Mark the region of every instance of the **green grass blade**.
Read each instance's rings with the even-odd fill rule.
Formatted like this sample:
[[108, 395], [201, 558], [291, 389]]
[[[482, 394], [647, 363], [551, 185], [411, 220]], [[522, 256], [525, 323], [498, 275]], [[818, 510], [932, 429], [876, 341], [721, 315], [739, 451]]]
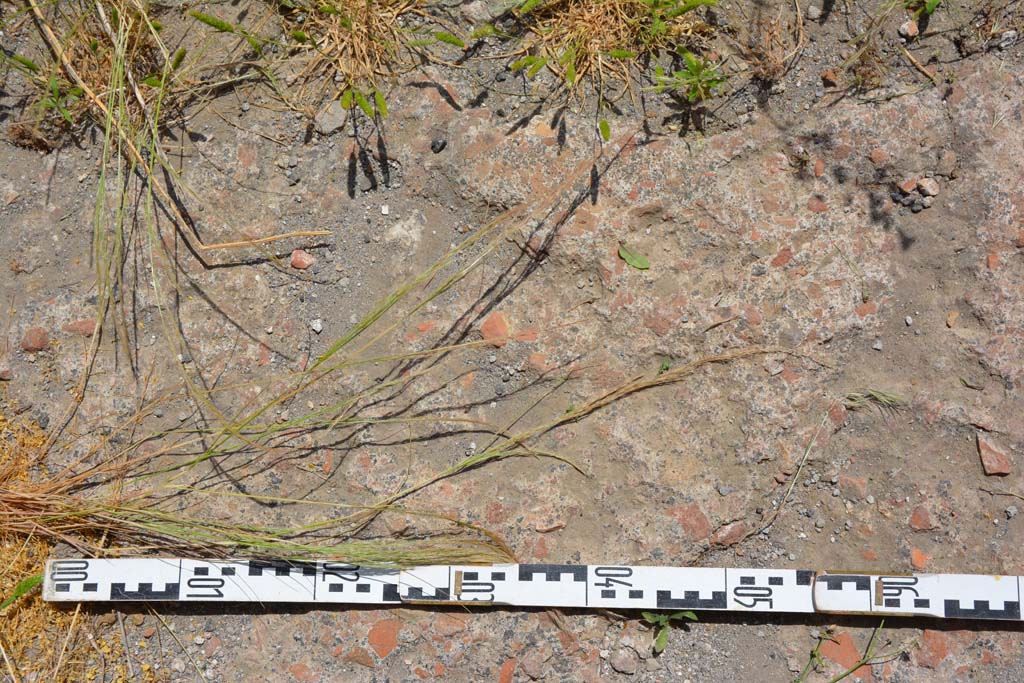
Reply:
[[31, 591], [43, 582], [43, 574], [38, 574], [24, 579], [15, 586], [12, 593], [0, 603], [0, 613], [17, 600]]
[[235, 28], [232, 24], [211, 15], [196, 11], [190, 11], [189, 15], [201, 22], [220, 32], [224, 32], [235, 33]]
[[439, 31], [433, 34], [438, 41], [461, 48], [465, 48], [465, 44], [463, 40], [450, 33]]

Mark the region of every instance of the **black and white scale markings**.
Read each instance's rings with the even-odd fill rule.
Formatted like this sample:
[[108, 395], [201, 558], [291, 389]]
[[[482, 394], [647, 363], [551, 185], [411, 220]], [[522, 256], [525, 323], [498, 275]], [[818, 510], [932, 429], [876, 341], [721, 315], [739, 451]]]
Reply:
[[256, 560], [217, 561], [147, 558], [143, 559], [65, 559], [48, 561], [43, 594], [47, 601], [173, 601], [354, 604], [429, 604], [473, 602], [506, 606], [670, 610], [718, 610], [787, 613], [859, 613], [965, 619], [1021, 621], [1020, 594], [1024, 577], [956, 574], [886, 574], [818, 572], [811, 570], [530, 564], [424, 566], [406, 570], [367, 568], [342, 563]]

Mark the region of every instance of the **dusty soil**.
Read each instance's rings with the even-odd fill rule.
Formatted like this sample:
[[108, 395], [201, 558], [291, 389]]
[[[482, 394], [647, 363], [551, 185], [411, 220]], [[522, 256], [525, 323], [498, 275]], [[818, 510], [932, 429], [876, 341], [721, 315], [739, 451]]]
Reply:
[[[742, 28], [716, 46], [732, 74], [724, 95], [695, 110], [646, 92], [642, 110], [621, 99], [609, 143], [601, 145], [587, 103], [555, 115], [502, 60], [471, 62], [464, 70], [431, 64], [395, 84], [382, 132], [284, 112], [268, 86], [242, 86], [196, 108], [167, 138], [169, 154], [197, 196], [183, 198], [205, 243], [298, 230], [328, 229], [329, 237], [274, 245], [279, 264], [250, 252], [221, 250], [197, 259], [164, 214], [156, 227], [135, 224], [117, 308], [134, 329], [106, 325], [90, 388], [67, 433], [95, 436], [162, 396], [138, 430], [154, 432], [211, 424], [210, 408], [186, 399], [181, 371], [216, 388], [216, 410], [235, 415], [323, 352], [393, 289], [508, 209], [527, 207], [482, 266], [375, 346], [385, 354], [508, 334], [510, 340], [449, 353], [423, 365], [381, 364], [352, 371], [275, 409], [282, 421], [401, 371], [424, 371], [404, 389], [406, 409], [437, 424], [372, 424], [343, 439], [321, 432], [278, 445], [269, 461], [206, 463], [195, 479], [225, 491], [366, 505], [486, 447], [493, 435], [452, 422], [467, 417], [514, 431], [542, 423], [643, 373], [752, 345], [777, 351], [696, 370], [677, 384], [636, 394], [544, 436], [537, 445], [576, 463], [529, 457], [488, 464], [417, 493], [408, 503], [450, 513], [498, 532], [524, 561], [1024, 573], [1024, 516], [1015, 514], [1024, 491], [1024, 160], [1022, 52], [1008, 32], [1021, 27], [1020, 7], [1009, 6], [994, 37], [977, 38], [975, 6], [942, 6], [911, 50], [936, 76], [936, 86], [900, 55], [902, 10], [881, 26], [882, 83], [868, 92], [853, 90], [841, 64], [875, 7], [828, 5], [815, 12], [802, 4], [804, 43], [796, 66], [769, 88], [751, 79]], [[876, 624], [872, 619], [701, 616], [701, 622], [674, 631], [666, 653], [651, 657], [651, 635], [634, 614], [565, 614], [560, 628], [541, 610], [172, 609], [125, 620], [136, 671], [166, 681], [497, 680], [788, 681], [802, 669], [819, 633], [834, 623], [837, 641], [823, 648], [825, 670], [807, 679], [822, 682], [856, 662]], [[0, 261], [11, 265], [0, 292], [10, 312], [1, 364], [3, 403], [45, 425], [64, 413], [91, 338], [66, 325], [95, 315], [91, 222], [98, 182], [96, 136], [45, 154], [0, 142]], [[886, 622], [879, 651], [906, 654], [851, 676], [862, 681], [1014, 681], [1024, 679], [1020, 631], [1016, 626], [895, 619]], [[203, 514], [267, 523], [298, 522], [288, 507], [206, 499]], [[841, 397], [864, 386], [905, 397], [901, 411], [845, 410]], [[806, 449], [808, 456], [791, 498], [769, 529], [753, 534], [776, 509]], [[3, 127], [17, 120], [22, 94], [12, 78], [3, 97]], [[1010, 473], [987, 477], [979, 453], [985, 447], [1004, 454]], [[649, 258], [650, 270], [631, 269], [617, 254], [621, 243]], [[287, 253], [301, 246], [317, 260], [307, 271], [289, 267]], [[23, 336], [35, 326], [48, 332], [41, 351], [23, 351]], [[789, 6], [764, 15], [795, 22]], [[737, 15], [727, 7], [716, 13], [725, 28]], [[361, 415], [378, 418], [389, 410], [368, 404]], [[225, 16], [244, 7], [217, 5]]]

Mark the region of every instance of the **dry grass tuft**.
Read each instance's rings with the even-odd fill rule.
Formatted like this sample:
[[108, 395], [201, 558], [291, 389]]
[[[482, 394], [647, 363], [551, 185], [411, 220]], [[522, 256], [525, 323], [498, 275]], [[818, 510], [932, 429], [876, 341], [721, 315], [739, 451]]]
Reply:
[[729, 23], [737, 28], [736, 44], [743, 58], [751, 66], [751, 74], [755, 80], [767, 84], [773, 83], [783, 76], [794, 62], [802, 47], [804, 38], [802, 24], [802, 18], [797, 3], [795, 21], [787, 22], [784, 18], [784, 12], [782, 8], [773, 16], [768, 16], [758, 8], [754, 16], [750, 16], [743, 6], [734, 7], [736, 18]]
[[311, 92], [297, 94], [299, 100], [318, 102], [350, 90], [356, 93], [376, 93], [382, 91], [386, 81], [417, 66], [431, 57], [422, 49], [436, 40], [429, 28], [438, 26], [438, 20], [427, 13], [425, 0], [367, 0], [360, 2], [348, 2], [344, 0], [329, 0], [311, 3], [291, 1], [279, 4], [286, 32], [294, 47], [306, 59], [299, 78]]
[[858, 410], [873, 406], [884, 412], [896, 412], [907, 406], [907, 401], [900, 396], [889, 392], [868, 388], [863, 388], [847, 393], [842, 400], [846, 408], [850, 410]]
[[[39, 22], [42, 29], [52, 31], [53, 43], [34, 56], [20, 55], [10, 61], [25, 77], [35, 92], [34, 100], [27, 110], [28, 116], [12, 125], [8, 134], [14, 143], [35, 148], [53, 149], [78, 132], [86, 121], [103, 122], [104, 117], [84, 94], [84, 89], [69, 76], [65, 65], [69, 65], [90, 90], [103, 96], [111, 90], [110, 75], [122, 69], [130, 75], [138, 97], [126, 98], [130, 117], [136, 123], [142, 122], [144, 115], [143, 97], [159, 85], [153, 78], [161, 72], [164, 61], [154, 38], [159, 29], [131, 0], [72, 1], [37, 5], [43, 18]], [[56, 53], [59, 49], [63, 60]]]
[[[52, 681], [56, 683], [123, 679], [124, 657], [122, 639], [114, 632], [93, 628], [87, 636], [80, 613], [54, 609], [43, 602], [39, 590], [34, 590], [22, 596], [0, 612], [0, 670], [5, 681]], [[26, 421], [12, 421], [0, 414], [0, 498], [8, 491], [32, 486], [32, 480], [41, 476], [37, 455], [47, 438], [39, 427]], [[0, 518], [0, 600], [12, 596], [18, 583], [29, 577], [40, 575], [53, 548], [53, 539], [33, 532], [9, 528]]]
[[608, 100], [608, 88], [618, 85], [625, 91], [632, 86], [635, 63], [649, 60], [664, 51], [674, 51], [681, 46], [697, 44], [713, 30], [691, 10], [713, 2], [689, 3], [655, 0], [552, 0], [534, 8], [522, 17], [530, 35], [524, 40], [523, 50], [536, 59], [524, 64], [532, 70], [549, 69], [563, 82], [570, 93], [580, 95], [580, 85], [589, 82], [597, 93]]

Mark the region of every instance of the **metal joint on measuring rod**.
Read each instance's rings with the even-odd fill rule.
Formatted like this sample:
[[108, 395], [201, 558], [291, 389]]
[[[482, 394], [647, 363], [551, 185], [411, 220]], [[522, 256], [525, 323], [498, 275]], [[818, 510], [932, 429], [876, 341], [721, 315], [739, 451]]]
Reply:
[[861, 614], [1020, 621], [1020, 576], [876, 573], [759, 568], [728, 568], [542, 564], [434, 565], [406, 569], [365, 567], [341, 562], [266, 560], [203, 560], [172, 558], [135, 558], [131, 559], [65, 559], [48, 561], [42, 596], [48, 601], [177, 601], [350, 604], [473, 604], [518, 607], [549, 607], [666, 610], [714, 610], [751, 612]]

